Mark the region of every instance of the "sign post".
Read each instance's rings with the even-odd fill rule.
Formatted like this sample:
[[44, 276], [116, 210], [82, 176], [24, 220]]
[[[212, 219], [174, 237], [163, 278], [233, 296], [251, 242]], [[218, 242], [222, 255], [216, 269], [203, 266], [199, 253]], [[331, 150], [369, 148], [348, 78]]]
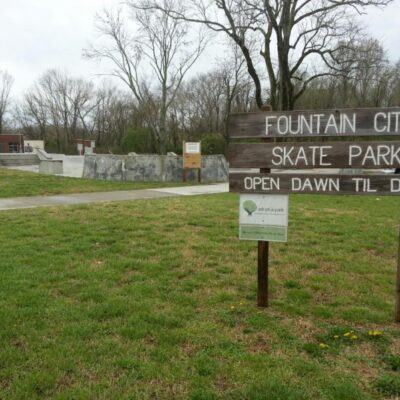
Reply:
[[400, 226], [399, 228], [399, 242], [397, 260], [397, 272], [396, 291], [396, 301], [395, 320], [396, 322], [400, 322]]
[[288, 210], [288, 195], [276, 195], [244, 194], [240, 196], [239, 237], [242, 240], [258, 240], [258, 279], [258, 285], [257, 304], [261, 307], [268, 307], [268, 285], [269, 251], [269, 242], [287, 242]]
[[[258, 242], [258, 255], [257, 278], [257, 305], [260, 307], [268, 307], [269, 303], [269, 241], [262, 240]], [[271, 105], [265, 105], [262, 111], [267, 112], [267, 113], [271, 111]], [[269, 168], [260, 168], [260, 173], [269, 173], [271, 172]], [[261, 140], [268, 143], [270, 140], [269, 138], [265, 138]]]
[[[271, 169], [284, 170], [339, 168], [376, 169], [400, 169], [400, 140], [386, 140], [390, 136], [400, 139], [400, 107], [391, 108], [330, 110], [253, 113], [231, 115], [228, 121], [229, 135], [231, 139], [261, 139], [261, 143], [234, 143], [230, 146], [229, 163], [231, 168], [260, 168], [260, 173], [247, 172], [230, 173], [229, 178], [230, 191], [246, 195], [322, 194], [351, 195], [400, 195], [400, 177], [394, 174], [353, 175], [306, 173], [271, 173]], [[256, 237], [252, 240], [258, 240], [258, 305], [264, 307], [268, 306], [268, 270], [269, 242]], [[400, 323], [400, 241], [399, 244], [396, 291], [396, 321]], [[243, 235], [244, 230], [240, 227], [240, 239], [250, 240], [248, 232], [269, 233], [268, 227], [261, 229], [246, 229], [247, 234]], [[372, 136], [380, 141], [354, 141], [357, 137], [361, 139], [368, 136]], [[328, 142], [324, 139], [334, 137], [345, 140]]]
[[[258, 275], [257, 279], [258, 281], [257, 285], [258, 289], [257, 298], [257, 302], [259, 307], [268, 307], [269, 303], [269, 241], [258, 241], [258, 264], [257, 273]], [[271, 172], [269, 168], [261, 168], [259, 173], [269, 173]]]

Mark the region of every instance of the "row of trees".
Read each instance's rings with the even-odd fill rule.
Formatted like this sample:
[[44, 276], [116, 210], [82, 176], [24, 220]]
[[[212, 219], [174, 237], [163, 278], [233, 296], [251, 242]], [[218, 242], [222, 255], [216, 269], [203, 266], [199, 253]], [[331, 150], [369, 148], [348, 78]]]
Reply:
[[[393, 106], [400, 104], [400, 63], [393, 65], [388, 61], [386, 52], [377, 40], [367, 37], [356, 23], [356, 16], [370, 6], [385, 6], [390, 0], [277, 0], [273, 2], [249, 0], [187, 0], [131, 0], [124, 9], [103, 12], [97, 19], [96, 26], [104, 40], [84, 50], [84, 56], [91, 60], [108, 61], [104, 68], [105, 74], [118, 79], [126, 90], [117, 89], [110, 79], [99, 86], [81, 78], [74, 78], [63, 72], [52, 70], [45, 72], [18, 103], [10, 107], [9, 94], [13, 79], [8, 73], [0, 73], [0, 133], [7, 108], [14, 124], [31, 137], [45, 139], [52, 151], [73, 152], [75, 138], [96, 138], [98, 150], [107, 152], [124, 151], [158, 152], [180, 151], [182, 140], [204, 140], [206, 150], [222, 152], [228, 142], [227, 121], [229, 113], [255, 111], [268, 102], [274, 110], [342, 107]], [[225, 38], [225, 54], [209, 71], [190, 77], [188, 73], [202, 54], [208, 42], [216, 37]]]
[[[91, 81], [70, 76], [65, 72], [50, 70], [42, 75], [23, 96], [20, 101], [10, 102], [9, 96], [4, 110], [8, 112], [8, 118], [4, 120], [9, 130], [17, 129], [30, 138], [44, 140], [48, 149], [57, 152], [76, 153], [75, 140], [83, 138], [95, 139], [98, 150], [104, 152], [162, 152], [157, 131], [152, 129], [157, 122], [157, 109], [153, 103], [139, 102], [132, 98], [129, 92], [120, 90], [109, 80], [103, 80], [98, 88]], [[248, 111], [254, 108], [251, 85], [244, 79], [229, 69], [221, 66], [207, 73], [196, 76], [182, 83], [175, 95], [174, 100], [168, 108], [168, 113], [165, 118], [166, 140], [164, 150], [180, 152], [183, 140], [202, 140], [206, 135], [212, 143], [217, 142], [219, 151], [224, 151], [224, 138], [227, 134], [226, 129], [227, 116], [233, 111]]]

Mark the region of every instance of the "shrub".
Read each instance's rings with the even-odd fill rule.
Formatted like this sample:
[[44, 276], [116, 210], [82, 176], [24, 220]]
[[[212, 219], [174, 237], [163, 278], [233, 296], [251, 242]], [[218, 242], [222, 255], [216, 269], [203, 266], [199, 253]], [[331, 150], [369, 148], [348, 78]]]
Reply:
[[225, 154], [226, 149], [226, 145], [225, 140], [220, 134], [214, 133], [210, 133], [206, 135], [202, 138], [201, 144], [202, 150], [202, 154], [206, 155], [217, 154]]
[[121, 142], [122, 151], [126, 153], [132, 152], [143, 153], [154, 153], [154, 148], [152, 136], [151, 131], [147, 128], [139, 128], [131, 127], [126, 130]]

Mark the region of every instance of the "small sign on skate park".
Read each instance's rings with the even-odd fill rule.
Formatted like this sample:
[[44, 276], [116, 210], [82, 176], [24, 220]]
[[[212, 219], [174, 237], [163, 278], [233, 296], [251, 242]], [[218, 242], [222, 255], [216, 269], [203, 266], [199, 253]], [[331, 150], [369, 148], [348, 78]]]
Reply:
[[288, 212], [288, 195], [270, 195], [248, 194], [240, 194], [240, 201], [239, 226], [239, 239], [244, 240], [257, 240], [279, 242], [287, 242]]

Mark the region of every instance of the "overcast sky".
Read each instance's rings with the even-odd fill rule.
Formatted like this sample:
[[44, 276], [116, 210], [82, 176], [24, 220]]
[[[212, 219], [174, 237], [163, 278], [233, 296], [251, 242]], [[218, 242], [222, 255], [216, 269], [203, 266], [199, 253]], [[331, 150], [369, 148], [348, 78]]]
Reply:
[[[0, 0], [0, 70], [6, 70], [14, 76], [15, 80], [13, 94], [16, 98], [26, 89], [46, 70], [50, 68], [59, 68], [64, 69], [72, 74], [93, 78], [102, 71], [96, 63], [82, 59], [82, 49], [95, 40], [97, 36], [94, 26], [94, 15], [105, 7], [116, 6], [121, 0]], [[372, 35], [379, 39], [388, 51], [392, 60], [400, 59], [400, 47], [398, 43], [400, 38], [400, 0], [396, 0], [391, 5], [383, 10], [374, 9], [361, 19]]]

